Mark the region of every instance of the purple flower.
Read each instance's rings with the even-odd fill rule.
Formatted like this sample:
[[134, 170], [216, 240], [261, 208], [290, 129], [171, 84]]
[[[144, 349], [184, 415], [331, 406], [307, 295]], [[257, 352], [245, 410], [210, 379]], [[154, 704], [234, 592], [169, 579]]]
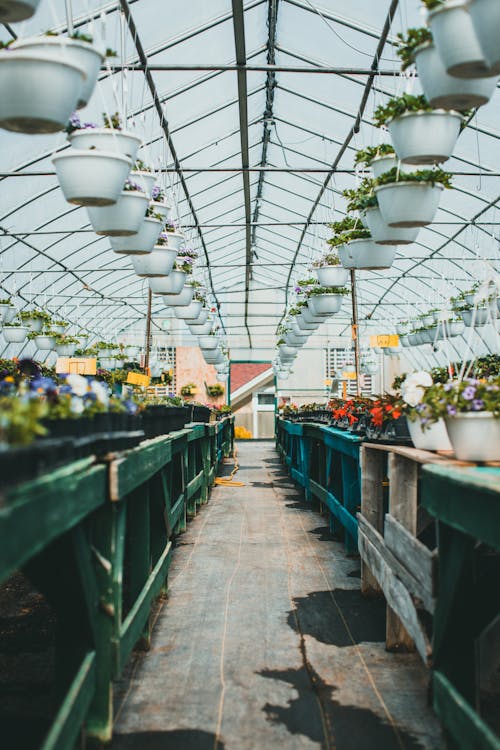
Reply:
[[472, 410], [475, 411], [481, 411], [484, 407], [484, 402], [480, 399], [474, 399], [472, 403]]
[[453, 389], [454, 385], [453, 383], [445, 383], [443, 387], [445, 392], [449, 392], [450, 391]]
[[466, 400], [473, 400], [475, 396], [476, 390], [477, 389], [473, 386], [467, 386], [464, 390], [462, 394], [463, 398]]
[[454, 416], [457, 414], [457, 410], [455, 406], [449, 405], [447, 405], [447, 411], [449, 416]]
[[295, 293], [301, 293], [302, 290], [300, 286], [296, 286], [295, 289]]

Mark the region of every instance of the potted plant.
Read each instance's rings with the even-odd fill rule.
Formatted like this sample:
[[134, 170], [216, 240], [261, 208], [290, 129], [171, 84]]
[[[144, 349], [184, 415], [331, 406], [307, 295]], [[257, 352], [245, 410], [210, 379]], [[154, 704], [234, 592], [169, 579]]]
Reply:
[[176, 294], [168, 293], [163, 295], [163, 299], [164, 303], [168, 306], [175, 307], [184, 307], [189, 305], [192, 301], [194, 294], [194, 290], [192, 286], [186, 284], [180, 292]]
[[210, 321], [209, 317], [210, 313], [209, 309], [203, 306], [200, 311], [196, 320], [188, 320], [187, 324], [190, 329], [192, 328], [196, 329], [197, 328], [205, 327], [205, 324]]
[[160, 186], [156, 185], [152, 188], [151, 195], [151, 199], [155, 212], [161, 214], [163, 221], [168, 221], [172, 225], [171, 218], [172, 209], [166, 198], [165, 191]]
[[110, 239], [110, 243], [115, 253], [127, 255], [146, 255], [151, 253], [157, 242], [162, 230], [162, 219], [161, 215], [152, 213], [148, 209], [145, 217], [137, 233], [127, 236], [121, 237], [117, 237]]
[[204, 294], [199, 291], [199, 282], [191, 280], [186, 282], [186, 286], [193, 288], [194, 292], [191, 302], [188, 305], [180, 307], [179, 306], [175, 307], [174, 314], [176, 318], [185, 320], [186, 321], [197, 321], [199, 316], [206, 301]]
[[[141, 190], [139, 185], [127, 180], [115, 204], [103, 207], [88, 207], [89, 219], [95, 232], [99, 235], [115, 237], [124, 237], [137, 234], [142, 226], [145, 219], [145, 215], [149, 202], [148, 198]], [[161, 229], [161, 225], [158, 234]]]
[[394, 227], [389, 226], [384, 219], [378, 205], [366, 208], [364, 212], [364, 218], [365, 224], [371, 235], [373, 240], [376, 245], [407, 245], [413, 243], [417, 239], [420, 229], [419, 227], [412, 228]]
[[167, 277], [150, 277], [148, 281], [150, 287], [153, 293], [158, 294], [168, 294], [172, 295], [179, 294], [184, 287], [187, 277], [186, 272], [174, 268]]
[[74, 355], [78, 345], [80, 343], [78, 338], [62, 333], [62, 334], [56, 332], [54, 337], [55, 341], [55, 348], [58, 355], [62, 357], [70, 357]]
[[360, 222], [347, 215], [343, 220], [330, 225], [334, 232], [333, 237], [329, 239], [328, 243], [337, 248], [342, 265], [349, 269], [367, 269], [367, 270], [388, 268], [392, 265], [395, 255], [395, 249], [389, 246], [376, 246], [369, 231], [361, 226]]
[[348, 213], [352, 213], [357, 212], [362, 225], [364, 226], [363, 212], [368, 207], [376, 205], [376, 199], [373, 190], [374, 184], [374, 180], [368, 177], [363, 179], [359, 186], [355, 189], [347, 189], [343, 191], [343, 195], [347, 200], [347, 204], [346, 209]]
[[308, 303], [314, 315], [326, 317], [336, 313], [340, 310], [344, 296], [349, 295], [351, 291], [346, 287], [326, 287], [316, 286], [311, 288], [308, 297]]
[[152, 197], [152, 192], [156, 182], [156, 176], [154, 173], [152, 168], [140, 159], [137, 159], [134, 167], [131, 173], [131, 179], [140, 185], [143, 192], [151, 199]]
[[459, 79], [448, 74], [433, 41], [430, 29], [426, 28], [413, 28], [408, 30], [407, 35], [398, 34], [399, 46], [397, 53], [401, 59], [403, 72], [414, 63], [417, 71], [419, 80], [426, 97], [432, 107], [452, 110], [463, 111], [483, 105], [489, 101], [496, 87], [496, 80], [494, 76], [470, 79]]
[[472, 19], [468, 9], [468, 3], [463, 0], [455, 0], [445, 3], [440, 0], [422, 0], [429, 11], [427, 21], [429, 25], [441, 59], [448, 74], [460, 78], [468, 78], [483, 77], [491, 74], [477, 37]]
[[223, 395], [225, 390], [224, 387], [221, 383], [214, 383], [216, 384], [206, 385], [206, 389], [207, 393], [210, 397], [215, 398], [219, 397]]
[[184, 397], [191, 397], [197, 394], [198, 390], [196, 384], [192, 383], [187, 383], [180, 388], [180, 394]]
[[500, 73], [500, 54], [498, 44], [498, 40], [500, 33], [500, 10], [498, 4], [495, 0], [469, 0], [468, 8], [474, 28], [475, 33], [478, 40], [487, 66], [490, 73], [497, 77]]
[[8, 323], [4, 321], [2, 328], [2, 333], [7, 343], [22, 343], [26, 340], [29, 330], [27, 326], [23, 325], [20, 321], [15, 320]]
[[32, 340], [37, 348], [44, 351], [52, 350], [55, 348], [56, 340], [56, 334], [49, 329], [39, 331], [30, 331], [27, 336], [28, 340]]
[[420, 170], [412, 173], [400, 172], [395, 168], [378, 178], [375, 191], [382, 216], [388, 225], [394, 227], [418, 227], [430, 224], [433, 220], [439, 204], [441, 193], [444, 188], [451, 188], [451, 175], [439, 169], [431, 170]]
[[63, 335], [69, 326], [69, 322], [61, 319], [59, 320], [51, 321], [50, 326], [52, 331], [59, 334]]
[[422, 401], [428, 411], [430, 420], [434, 422], [444, 418], [451, 443], [457, 459], [468, 461], [496, 461], [500, 459], [500, 379], [498, 376], [484, 381], [468, 378], [461, 381], [452, 381], [445, 383], [437, 383], [425, 389]]
[[41, 331], [43, 327], [48, 327], [51, 321], [50, 315], [46, 311], [40, 310], [24, 310], [19, 313], [19, 318], [29, 331], [36, 332]]
[[463, 115], [458, 112], [433, 109], [424, 95], [416, 96], [404, 94], [399, 97], [395, 97], [376, 108], [374, 115], [374, 124], [378, 127], [387, 126], [397, 155], [403, 163], [424, 164], [435, 164], [445, 161], [451, 156], [464, 121]]
[[85, 78], [85, 72], [81, 66], [65, 61], [55, 52], [51, 57], [43, 56], [31, 50], [17, 49], [2, 49], [0, 53], [0, 99], [2, 103], [0, 115], [0, 127], [11, 131], [30, 134], [49, 134], [63, 130], [71, 112], [75, 109], [82, 90]]
[[177, 250], [167, 247], [164, 239], [165, 233], [161, 232], [159, 237], [150, 253], [142, 255], [131, 255], [130, 258], [135, 272], [138, 276], [145, 277], [164, 277], [169, 276], [174, 266], [177, 255]]
[[27, 19], [33, 16], [41, 0], [3, 0], [2, 4], [0, 7], [0, 22], [4, 24], [9, 23], [16, 23]]
[[342, 267], [338, 253], [327, 251], [319, 258], [313, 262], [312, 266], [317, 276], [319, 284], [326, 287], [337, 286], [343, 286], [347, 281], [349, 275], [347, 270]]
[[55, 168], [58, 181], [66, 201], [73, 205], [94, 206], [103, 206], [114, 205], [120, 196], [124, 182], [128, 177], [132, 163], [129, 157], [112, 151], [92, 150], [83, 150], [72, 148], [64, 152], [56, 155], [52, 159]]
[[0, 323], [10, 323], [14, 318], [16, 314], [16, 308], [11, 302], [11, 298], [0, 299]]
[[165, 234], [165, 244], [169, 247], [173, 249], [180, 250], [185, 243], [185, 239], [183, 234], [179, 231], [176, 223], [171, 220], [167, 220], [165, 224], [164, 230]]
[[142, 141], [134, 132], [124, 129], [118, 112], [110, 116], [103, 113], [103, 126], [99, 127], [94, 123], [90, 122], [82, 124], [78, 115], [73, 114], [68, 123], [66, 130], [70, 144], [77, 150], [94, 150], [117, 153], [127, 157], [134, 163], [136, 159], [137, 153]]
[[395, 154], [393, 146], [389, 144], [379, 144], [378, 146], [368, 147], [357, 151], [355, 158], [355, 165], [363, 165], [367, 168], [371, 168], [375, 179], [383, 173], [389, 170], [396, 165], [398, 160]]
[[198, 253], [192, 248], [184, 246], [178, 250], [178, 254], [175, 265], [176, 269], [184, 272], [189, 275], [192, 274], [194, 265], [198, 257]]
[[426, 404], [422, 402], [426, 388], [433, 384], [433, 378], [428, 372], [420, 371], [399, 378], [399, 388], [395, 389], [400, 391], [401, 405], [401, 410], [407, 418], [409, 432], [415, 448], [423, 450], [436, 451], [440, 450], [445, 451], [452, 450], [443, 418], [433, 422]]

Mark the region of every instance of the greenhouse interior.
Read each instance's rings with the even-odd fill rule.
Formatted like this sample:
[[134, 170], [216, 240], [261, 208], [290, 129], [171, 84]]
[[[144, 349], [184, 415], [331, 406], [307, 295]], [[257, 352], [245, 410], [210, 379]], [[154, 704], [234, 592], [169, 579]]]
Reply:
[[159, 0], [0, 0], [0, 745], [12, 750], [500, 750], [500, 0], [190, 0], [182, 7]]

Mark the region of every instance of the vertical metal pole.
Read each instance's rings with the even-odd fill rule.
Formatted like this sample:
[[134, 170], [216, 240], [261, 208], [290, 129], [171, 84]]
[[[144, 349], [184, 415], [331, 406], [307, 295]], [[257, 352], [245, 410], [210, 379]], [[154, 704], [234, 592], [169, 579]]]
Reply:
[[72, 5], [72, 0], [65, 0], [66, 15], [67, 27], [68, 36], [71, 37], [74, 32], [73, 20]]
[[152, 302], [152, 292], [150, 288], [148, 291], [148, 305], [147, 309], [146, 332], [145, 349], [144, 368], [147, 375], [149, 367], [150, 344], [151, 334], [151, 324]]
[[354, 341], [355, 364], [356, 378], [356, 389], [358, 398], [361, 394], [360, 381], [360, 354], [359, 347], [358, 324], [357, 295], [355, 275], [355, 271], [351, 269], [350, 273], [352, 293], [352, 316], [353, 320], [352, 329], [352, 333]]

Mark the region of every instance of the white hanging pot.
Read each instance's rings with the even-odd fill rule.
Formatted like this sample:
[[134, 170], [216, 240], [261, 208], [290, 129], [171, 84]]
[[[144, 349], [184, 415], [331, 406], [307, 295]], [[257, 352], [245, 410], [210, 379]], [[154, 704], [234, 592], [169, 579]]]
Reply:
[[395, 154], [390, 154], [377, 157], [372, 161], [370, 165], [374, 178], [374, 179], [378, 179], [381, 175], [389, 171], [398, 165], [398, 160]]
[[174, 310], [174, 314], [176, 318], [186, 320], [196, 320], [201, 310], [203, 303], [198, 300], [192, 300], [190, 304], [184, 307], [178, 307]]
[[81, 67], [60, 60], [56, 53], [50, 58], [28, 51], [0, 50], [0, 127], [11, 131], [32, 134], [49, 134], [63, 130], [76, 106], [83, 83], [85, 74]]
[[0, 23], [16, 23], [27, 19], [33, 16], [41, 0], [0, 0]]
[[174, 270], [168, 276], [160, 278], [149, 278], [149, 285], [153, 293], [160, 294], [167, 294], [174, 295], [180, 293], [184, 286], [187, 276], [186, 272]]
[[172, 270], [177, 255], [176, 251], [163, 246], [154, 246], [152, 252], [142, 255], [131, 255], [130, 258], [135, 272], [138, 276], [145, 277], [164, 277], [169, 275]]
[[161, 221], [151, 218], [144, 218], [141, 226], [136, 234], [124, 237], [117, 237], [110, 240], [110, 243], [115, 253], [129, 255], [142, 255], [151, 253], [160, 234], [162, 227]]
[[472, 413], [459, 413], [454, 416], [445, 418], [448, 435], [457, 459], [467, 461], [496, 461], [500, 459], [500, 419], [495, 418], [491, 412], [476, 412]]
[[474, 325], [474, 327], [480, 327], [485, 326], [489, 319], [489, 310], [485, 308], [479, 308], [475, 310], [465, 310], [461, 312], [461, 315], [465, 326], [470, 327]]
[[291, 322], [291, 329], [293, 333], [297, 336], [301, 337], [305, 341], [309, 337], [310, 331], [306, 329], [304, 330], [299, 327], [298, 321], [294, 318]]
[[51, 326], [51, 330], [59, 334], [64, 334], [66, 331], [68, 327], [67, 325], [58, 325], [52, 324]]
[[390, 268], [394, 260], [396, 249], [395, 247], [386, 245], [376, 245], [372, 239], [356, 239], [343, 245], [338, 248], [340, 260], [345, 268], [363, 270], [373, 270]]
[[190, 325], [200, 326], [204, 326], [208, 319], [209, 312], [206, 308], [202, 308], [199, 313], [196, 319], [197, 320], [190, 321]]
[[475, 31], [471, 15], [469, 13], [466, 0], [449, 0], [447, 3], [429, 12], [428, 19], [434, 41], [442, 61], [448, 74], [460, 78], [468, 78], [483, 77], [490, 73]]
[[43, 35], [37, 37], [18, 39], [11, 45], [11, 49], [18, 49], [36, 53], [50, 58], [56, 56], [63, 62], [67, 62], [83, 69], [85, 77], [78, 99], [77, 108], [79, 109], [86, 106], [93, 93], [104, 56], [92, 43], [60, 36]]
[[131, 131], [121, 130], [110, 128], [88, 128], [77, 130], [67, 136], [70, 143], [74, 148], [82, 150], [94, 150], [117, 153], [129, 157], [133, 164], [136, 159], [138, 150], [142, 142], [140, 138]]
[[297, 325], [302, 331], [306, 331], [311, 332], [315, 330], [319, 327], [319, 322], [311, 321], [313, 322], [306, 321], [302, 313], [296, 317], [296, 321]]
[[41, 350], [51, 350], [55, 348], [55, 338], [50, 335], [41, 334], [34, 337], [33, 340], [36, 347]]
[[105, 206], [115, 204], [119, 197], [131, 166], [131, 160], [127, 157], [111, 152], [70, 149], [53, 157], [52, 162], [55, 167], [58, 180], [65, 198], [70, 204], [89, 206]]
[[303, 346], [304, 342], [303, 337], [297, 336], [292, 332], [290, 331], [283, 335], [287, 346], [299, 348]]
[[183, 234], [176, 232], [165, 232], [167, 239], [168, 247], [173, 249], [178, 250], [184, 245], [185, 241]]
[[446, 451], [452, 450], [452, 448], [445, 425], [444, 420], [440, 419], [424, 429], [419, 418], [414, 421], [407, 419], [409, 433], [415, 448], [420, 450], [437, 451], [439, 450]]
[[451, 112], [444, 110], [413, 112], [408, 112], [390, 121], [388, 127], [395, 150], [401, 161], [416, 164], [435, 164], [446, 161], [452, 154], [459, 135], [463, 117], [457, 112]]
[[305, 323], [313, 325], [313, 329], [317, 328], [319, 324], [323, 322], [323, 319], [319, 316], [314, 315], [308, 304], [307, 308], [303, 306], [301, 314], [302, 318]]
[[191, 303], [194, 292], [193, 287], [189, 286], [185, 286], [180, 293], [176, 294], [168, 294], [164, 295], [163, 300], [166, 305], [174, 307], [181, 307], [189, 305]]
[[497, 80], [494, 76], [471, 79], [461, 79], [448, 75], [436, 48], [432, 41], [418, 47], [414, 53], [414, 58], [419, 80], [425, 95], [430, 104], [436, 108], [462, 111], [483, 105], [489, 101], [497, 85]]
[[403, 347], [407, 347], [411, 344], [410, 343], [408, 339], [408, 335], [406, 334], [404, 335], [400, 335], [400, 343]]
[[278, 347], [279, 353], [280, 358], [284, 359], [291, 358], [295, 357], [297, 353], [296, 347], [291, 347], [281, 343]]
[[403, 181], [376, 186], [375, 191], [380, 210], [383, 218], [389, 226], [398, 227], [419, 227], [432, 223], [438, 207], [443, 185], [438, 183], [434, 185], [424, 182]]
[[215, 336], [206, 335], [202, 335], [198, 337], [198, 345], [200, 349], [209, 350], [215, 350], [218, 345], [218, 338]]
[[16, 315], [16, 309], [14, 305], [2, 303], [0, 306], [0, 322], [6, 323], [10, 323]]
[[417, 239], [419, 232], [419, 228], [399, 228], [391, 227], [384, 221], [379, 206], [365, 209], [365, 215], [368, 228], [376, 245], [403, 245], [410, 244]]
[[148, 198], [152, 198], [151, 197], [152, 190], [155, 185], [156, 181], [156, 176], [154, 173], [143, 170], [133, 170], [130, 174], [130, 180], [135, 183], [139, 185], [144, 193], [148, 195]]
[[202, 354], [205, 361], [209, 364], [216, 364], [219, 359], [219, 354], [221, 354], [220, 350], [218, 348], [210, 350], [202, 350]]
[[407, 335], [408, 346], [416, 346], [418, 343], [417, 334], [415, 333], [411, 333]]
[[329, 293], [328, 294], [312, 295], [309, 299], [308, 304], [314, 315], [321, 316], [329, 316], [338, 312], [341, 308], [343, 299], [343, 295], [339, 294]]
[[469, 0], [468, 8], [473, 24], [475, 32], [487, 65], [491, 73], [498, 75], [500, 74], [500, 51], [499, 47], [500, 31], [500, 6], [497, 0]]
[[460, 335], [464, 332], [464, 325], [463, 321], [447, 321], [444, 326], [446, 335], [448, 338], [453, 337]]
[[141, 192], [131, 191], [122, 191], [114, 205], [105, 207], [88, 207], [89, 219], [95, 232], [99, 235], [121, 237], [137, 234], [144, 221], [147, 207], [149, 202], [147, 196]]
[[162, 219], [164, 222], [171, 219], [172, 210], [171, 206], [166, 203], [153, 201], [150, 205], [154, 212], [161, 215]]
[[99, 364], [100, 368], [108, 370], [112, 370], [116, 368], [116, 359], [113, 357], [107, 357], [103, 356], [105, 357], [99, 357]]
[[200, 325], [196, 325], [188, 322], [188, 328], [191, 334], [195, 336], [204, 336], [209, 334], [212, 329], [212, 320], [207, 320], [204, 324]]
[[29, 331], [34, 332], [40, 332], [44, 324], [43, 320], [38, 318], [34, 318], [25, 317], [23, 320], [23, 324]]
[[320, 285], [324, 287], [329, 287], [342, 286], [347, 282], [349, 275], [348, 271], [339, 265], [340, 266], [326, 266], [315, 268], [315, 271]]
[[20, 343], [24, 342], [27, 336], [28, 332], [28, 328], [24, 326], [10, 326], [2, 328], [2, 332], [6, 342], [11, 343]]
[[55, 349], [58, 355], [62, 357], [71, 357], [75, 353], [76, 346], [73, 342], [68, 344], [60, 344], [55, 346]]

